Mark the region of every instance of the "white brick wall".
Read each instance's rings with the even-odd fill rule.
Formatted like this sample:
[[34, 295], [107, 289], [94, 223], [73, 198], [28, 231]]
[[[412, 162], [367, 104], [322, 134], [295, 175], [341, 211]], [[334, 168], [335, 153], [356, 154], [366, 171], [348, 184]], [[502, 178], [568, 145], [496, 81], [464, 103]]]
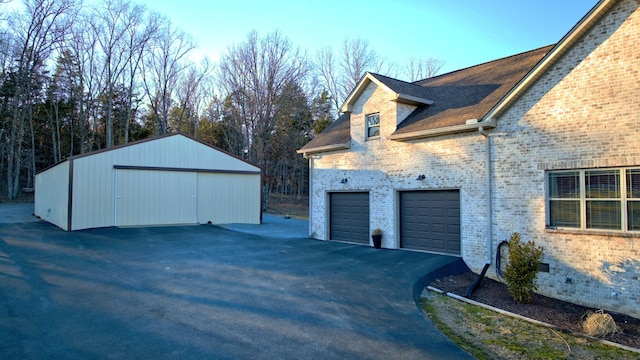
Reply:
[[[352, 141], [350, 150], [320, 154], [313, 159], [312, 220], [312, 237], [328, 240], [328, 193], [336, 191], [370, 191], [370, 212], [371, 230], [378, 227], [383, 230], [383, 248], [399, 248], [397, 211], [398, 205], [398, 190], [460, 189], [462, 232], [462, 255], [483, 266], [486, 258], [486, 231], [484, 186], [485, 182], [484, 137], [478, 134], [449, 136], [410, 142], [400, 142], [388, 140], [388, 136], [396, 129], [397, 116], [406, 117], [415, 107], [388, 101], [388, 93], [371, 82], [354, 105], [351, 117]], [[366, 141], [364, 115], [380, 111], [381, 119], [381, 137]], [[422, 181], [415, 180], [421, 173], [427, 178]], [[339, 183], [342, 178], [349, 178], [346, 184]], [[479, 244], [476, 239], [482, 239]]]
[[[524, 241], [533, 240], [544, 247], [545, 260], [550, 266], [550, 272], [539, 275], [540, 293], [581, 304], [640, 316], [640, 235], [613, 233], [563, 232], [546, 229], [545, 170], [640, 165], [640, 29], [639, 0], [626, 0], [617, 4], [601, 22], [589, 32], [498, 119], [498, 127], [491, 131], [492, 162], [493, 254], [500, 241], [508, 239], [513, 232], [520, 232]], [[462, 257], [474, 271], [479, 272], [487, 259], [487, 247], [485, 193], [485, 138], [477, 132], [404, 142], [387, 140], [398, 124], [414, 108], [389, 101], [385, 91], [371, 83], [354, 105], [351, 117], [351, 150], [330, 152], [313, 156], [312, 216], [312, 237], [328, 239], [328, 193], [335, 191], [369, 191], [371, 204], [371, 229], [379, 227], [383, 230], [383, 248], [398, 248], [398, 191], [425, 189], [460, 189]], [[381, 137], [366, 141], [364, 115], [380, 111], [381, 119]], [[415, 180], [419, 174], [427, 175], [424, 181]], [[572, 278], [572, 284], [564, 283], [567, 276]], [[342, 178], [350, 179], [346, 184], [339, 183]]]
[[[640, 236], [616, 233], [600, 234], [592, 232], [565, 232], [546, 230], [544, 170], [629, 166], [640, 166], [640, 14], [637, 10], [639, 1], [622, 1], [613, 8], [605, 18], [584, 37], [505, 113], [498, 120], [497, 134], [493, 139], [495, 179], [493, 188], [494, 216], [494, 239], [507, 239], [513, 231], [521, 232], [523, 240], [533, 240], [544, 247], [545, 261], [550, 264], [550, 273], [539, 273], [540, 293], [586, 305], [640, 316]], [[571, 284], [564, 283], [567, 277], [573, 278]]]

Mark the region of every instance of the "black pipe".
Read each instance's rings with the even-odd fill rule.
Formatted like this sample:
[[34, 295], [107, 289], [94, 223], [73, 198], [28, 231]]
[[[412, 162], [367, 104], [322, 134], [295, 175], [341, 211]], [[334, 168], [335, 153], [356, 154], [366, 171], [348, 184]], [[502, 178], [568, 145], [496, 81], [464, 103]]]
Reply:
[[508, 241], [503, 241], [498, 245], [496, 255], [496, 273], [500, 278], [504, 278], [504, 276], [501, 269], [501, 257], [502, 253], [501, 250], [502, 246], [507, 246], [509, 245]]
[[481, 273], [477, 279], [469, 286], [464, 296], [466, 298], [470, 298], [470, 297], [480, 283], [484, 277], [487, 271], [490, 266], [490, 263], [486, 263]]

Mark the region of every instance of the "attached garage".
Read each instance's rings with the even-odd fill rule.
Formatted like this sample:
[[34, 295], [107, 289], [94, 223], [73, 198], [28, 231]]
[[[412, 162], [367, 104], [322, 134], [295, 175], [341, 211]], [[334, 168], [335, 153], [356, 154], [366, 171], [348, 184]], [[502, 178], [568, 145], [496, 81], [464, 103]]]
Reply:
[[110, 226], [133, 226], [212, 223], [248, 223], [259, 224], [261, 220], [261, 172], [259, 168], [216, 148], [181, 134], [172, 134], [72, 157], [36, 174], [35, 203], [35, 215], [67, 231]]
[[369, 244], [369, 192], [336, 192], [334, 193], [329, 193], [330, 225], [330, 240], [339, 241], [364, 244]]
[[404, 191], [399, 193], [400, 207], [400, 248], [419, 250], [454, 255], [461, 255], [460, 238], [460, 201], [459, 190], [440, 190], [436, 191]]

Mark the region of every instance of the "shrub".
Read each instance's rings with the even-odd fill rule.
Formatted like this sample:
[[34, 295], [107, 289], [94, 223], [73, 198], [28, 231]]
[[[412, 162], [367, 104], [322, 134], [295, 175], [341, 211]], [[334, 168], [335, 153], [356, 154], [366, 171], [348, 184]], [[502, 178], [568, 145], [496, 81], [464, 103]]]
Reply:
[[514, 300], [519, 303], [530, 303], [533, 291], [537, 289], [536, 279], [539, 265], [541, 261], [543, 253], [543, 248], [534, 244], [533, 240], [522, 244], [519, 233], [513, 233], [509, 241], [509, 262], [506, 267], [505, 276], [509, 292]]

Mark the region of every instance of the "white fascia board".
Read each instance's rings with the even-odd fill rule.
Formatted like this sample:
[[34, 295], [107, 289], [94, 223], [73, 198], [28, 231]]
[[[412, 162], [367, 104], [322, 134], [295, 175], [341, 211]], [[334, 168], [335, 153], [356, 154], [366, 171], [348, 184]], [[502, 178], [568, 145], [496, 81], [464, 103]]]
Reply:
[[423, 98], [418, 97], [411, 95], [404, 94], [398, 93], [391, 93], [389, 99], [392, 101], [409, 104], [412, 105], [431, 105], [435, 102], [434, 101]]
[[333, 151], [350, 149], [351, 142], [349, 139], [349, 141], [343, 144], [335, 144], [318, 147], [309, 149], [302, 150], [297, 150], [297, 153], [306, 156], [309, 154], [316, 153]]
[[458, 133], [474, 131], [481, 127], [485, 129], [496, 128], [496, 120], [490, 120], [488, 121], [483, 121], [475, 123], [472, 122], [468, 124], [458, 125], [434, 129], [418, 131], [408, 133], [391, 135], [388, 139], [399, 141], [404, 141], [416, 139], [434, 137]]
[[347, 98], [341, 107], [341, 111], [344, 113], [351, 113], [353, 109], [353, 104], [358, 97], [359, 97], [370, 82], [374, 82], [379, 85], [381, 84], [367, 71], [360, 82], [359, 82], [351, 93]]

